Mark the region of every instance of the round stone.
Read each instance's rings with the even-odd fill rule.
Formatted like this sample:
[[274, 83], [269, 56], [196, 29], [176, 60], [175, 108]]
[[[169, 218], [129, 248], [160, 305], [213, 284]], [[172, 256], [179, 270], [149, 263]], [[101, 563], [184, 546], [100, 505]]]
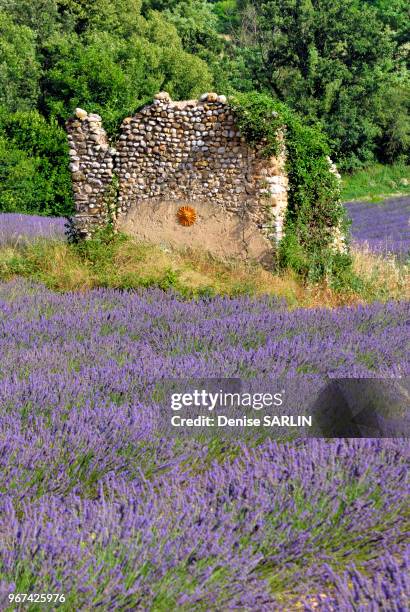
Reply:
[[75, 111], [75, 116], [82, 121], [87, 118], [88, 114], [85, 110], [80, 108], [76, 108]]
[[158, 100], [162, 102], [171, 102], [171, 97], [168, 92], [162, 91], [161, 91], [154, 96], [154, 100]]

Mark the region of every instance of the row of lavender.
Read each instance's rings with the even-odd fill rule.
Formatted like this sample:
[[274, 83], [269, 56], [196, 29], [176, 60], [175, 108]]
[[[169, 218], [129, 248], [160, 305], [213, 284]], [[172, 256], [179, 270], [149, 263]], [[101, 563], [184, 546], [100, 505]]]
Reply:
[[366, 245], [370, 251], [383, 255], [393, 253], [402, 257], [408, 256], [410, 252], [410, 197], [390, 199], [378, 204], [370, 202], [354, 202], [346, 204], [348, 215], [352, 221], [351, 231], [354, 242], [359, 245]]
[[[123, 474], [109, 470], [92, 497], [84, 498], [74, 491], [64, 495], [48, 490], [30, 501], [21, 500], [17, 490], [10, 489], [9, 465], [2, 486], [9, 490], [0, 497], [0, 550], [1, 560], [0, 605], [5, 609], [9, 592], [39, 592], [64, 593], [66, 602], [62, 609], [145, 610], [291, 610], [297, 602], [306, 604], [301, 609], [309, 610], [320, 598], [322, 610], [406, 612], [410, 595], [410, 552], [404, 549], [406, 500], [408, 496], [405, 486], [409, 445], [403, 442], [367, 440], [326, 442], [322, 440], [301, 443], [297, 446], [268, 443], [257, 449], [239, 448], [241, 457], [225, 463], [212, 462], [206, 470], [208, 449], [204, 447], [176, 449], [172, 461], [166, 461], [169, 446], [163, 441], [154, 448], [158, 468], [148, 478], [142, 474], [129, 479], [125, 469], [126, 451], [123, 458]], [[100, 469], [92, 454], [99, 437], [110, 452], [98, 425], [96, 435], [87, 440], [89, 461], [78, 461], [78, 449], [61, 448], [61, 471], [68, 471], [79, 480]], [[44, 441], [36, 429], [29, 435], [20, 434], [19, 461], [32, 470], [32, 479], [39, 482], [42, 476], [36, 464]], [[75, 429], [78, 442], [83, 441], [80, 425]], [[10, 442], [7, 451], [15, 450], [17, 445]]]
[[62, 218], [45, 217], [33, 215], [28, 215], [17, 213], [0, 213], [0, 246], [18, 246], [27, 244], [39, 238], [54, 239], [63, 239], [65, 236], [65, 226], [66, 220]]
[[[393, 253], [402, 257], [407, 255], [410, 251], [410, 198], [395, 198], [380, 204], [376, 204], [368, 202], [355, 202], [346, 204], [348, 215], [352, 221], [352, 236], [355, 243], [359, 245], [366, 245], [371, 251], [381, 254]], [[16, 214], [1, 214], [0, 219], [0, 245], [24, 243], [38, 237], [59, 238], [64, 236], [64, 219], [54, 219]]]
[[410, 372], [406, 355], [410, 304], [394, 303], [349, 309], [288, 312], [280, 303], [268, 298], [258, 300], [218, 298], [204, 301], [183, 301], [157, 290], [138, 293], [98, 290], [84, 294], [56, 294], [32, 283], [17, 281], [0, 285], [0, 595], [6, 608], [9, 592], [63, 592], [67, 597], [62, 609], [109, 609], [202, 610], [206, 609], [283, 610], [299, 603], [307, 610], [318, 605], [321, 610], [406, 610], [409, 594], [409, 557], [406, 548], [409, 443], [404, 440], [303, 440], [282, 444], [270, 440], [256, 447], [251, 443], [214, 441], [208, 444], [195, 438], [166, 437], [156, 429], [152, 416], [156, 408], [146, 400], [146, 391], [165, 378], [229, 376], [250, 379], [256, 374], [271, 377], [296, 374], [301, 368], [338, 376], [401, 376]]

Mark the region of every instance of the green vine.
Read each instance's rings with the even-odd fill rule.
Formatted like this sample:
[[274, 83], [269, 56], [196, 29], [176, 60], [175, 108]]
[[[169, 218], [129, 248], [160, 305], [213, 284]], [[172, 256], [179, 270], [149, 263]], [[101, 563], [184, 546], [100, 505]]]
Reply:
[[106, 212], [106, 225], [111, 229], [114, 234], [115, 231], [115, 222], [117, 214], [118, 201], [119, 193], [119, 180], [118, 175], [114, 173], [109, 184], [105, 194], [104, 201]]
[[285, 219], [284, 236], [279, 245], [278, 256], [279, 266], [293, 269], [305, 279], [316, 281], [326, 279], [334, 286], [344, 286], [351, 278], [351, 258], [347, 249], [341, 253], [334, 246], [335, 227], [347, 237], [348, 225], [344, 208], [341, 203], [338, 177], [332, 172], [328, 158], [330, 151], [324, 136], [319, 128], [304, 125], [297, 115], [284, 104], [277, 101], [265, 94], [255, 93], [238, 93], [229, 100], [238, 122], [238, 126], [249, 144], [258, 147], [262, 158], [278, 155], [280, 143], [279, 132], [283, 133], [286, 146], [286, 170], [289, 178], [288, 205]]

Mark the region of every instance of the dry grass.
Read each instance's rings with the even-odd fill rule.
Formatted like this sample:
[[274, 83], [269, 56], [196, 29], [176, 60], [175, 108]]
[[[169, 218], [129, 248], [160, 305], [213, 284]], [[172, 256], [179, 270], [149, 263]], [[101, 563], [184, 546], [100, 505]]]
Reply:
[[97, 278], [93, 276], [92, 271], [83, 263], [69, 246], [63, 242], [53, 240], [48, 241], [38, 241], [35, 245], [20, 247], [8, 247], [0, 248], [0, 278], [5, 280], [18, 276], [23, 276], [43, 282], [48, 286], [63, 291], [80, 290], [87, 290], [97, 285]]
[[213, 293], [227, 295], [249, 294], [254, 295], [274, 295], [284, 299], [290, 307], [332, 307], [359, 302], [359, 297], [349, 293], [337, 293], [324, 285], [303, 285], [296, 275], [290, 271], [274, 274], [264, 269], [260, 265], [236, 261], [223, 261], [201, 251], [187, 250], [173, 250], [152, 245], [140, 244], [131, 241], [124, 244], [118, 251], [115, 258], [116, 266], [122, 279], [138, 271], [138, 277], [145, 279], [160, 279], [167, 269], [176, 276], [180, 285], [195, 293], [209, 290]]
[[409, 267], [398, 262], [396, 258], [392, 255], [388, 257], [374, 254], [370, 252], [367, 248], [357, 249], [353, 249], [353, 257], [354, 271], [357, 275], [363, 281], [364, 287], [362, 294], [364, 299], [375, 294], [381, 299], [410, 300], [410, 284]]
[[220, 294], [233, 296], [243, 294], [257, 295], [268, 294], [285, 299], [290, 308], [338, 307], [343, 305], [363, 303], [368, 301], [394, 299], [410, 299], [408, 269], [393, 260], [375, 256], [367, 251], [354, 251], [354, 267], [363, 287], [358, 291], [336, 292], [324, 284], [304, 285], [290, 270], [276, 275], [256, 264], [234, 261], [222, 261], [204, 252], [188, 250], [174, 250], [156, 245], [139, 243], [129, 239], [121, 239], [110, 245], [90, 245], [80, 249], [60, 241], [40, 241], [32, 245], [0, 248], [0, 278], [6, 280], [19, 275], [43, 282], [50, 288], [61, 291], [77, 290], [82, 291], [100, 286], [123, 288], [158, 286], [164, 289], [174, 289], [187, 296]]

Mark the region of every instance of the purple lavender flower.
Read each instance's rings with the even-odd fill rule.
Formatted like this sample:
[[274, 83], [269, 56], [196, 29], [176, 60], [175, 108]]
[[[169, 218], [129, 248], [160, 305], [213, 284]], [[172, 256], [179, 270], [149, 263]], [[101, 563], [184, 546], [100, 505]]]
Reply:
[[26, 244], [38, 238], [57, 238], [64, 239], [65, 233], [65, 218], [56, 218], [28, 215], [16, 213], [0, 213], [0, 246], [7, 245], [15, 246], [21, 244]]
[[158, 290], [127, 292], [103, 289], [82, 293], [56, 294], [32, 282], [17, 280], [0, 286], [0, 608], [7, 609], [9, 592], [65, 592], [68, 609], [172, 609], [283, 610], [325, 596], [321, 605], [350, 611], [356, 604], [398, 610], [407, 596], [405, 538], [407, 523], [409, 441], [402, 439], [301, 439], [291, 442], [206, 441], [166, 436], [156, 425], [164, 405], [151, 399], [158, 381], [177, 377], [240, 377], [251, 382], [256, 375], [273, 379], [306, 371], [338, 377], [398, 377], [408, 373], [408, 303], [375, 304], [353, 308], [286, 311], [284, 305], [272, 299], [229, 298], [189, 301]]
[[351, 231], [354, 242], [360, 245], [366, 245], [372, 251], [379, 254], [394, 254], [404, 257], [410, 252], [410, 198], [393, 198], [381, 203], [361, 202], [346, 203], [348, 214], [352, 221]]

